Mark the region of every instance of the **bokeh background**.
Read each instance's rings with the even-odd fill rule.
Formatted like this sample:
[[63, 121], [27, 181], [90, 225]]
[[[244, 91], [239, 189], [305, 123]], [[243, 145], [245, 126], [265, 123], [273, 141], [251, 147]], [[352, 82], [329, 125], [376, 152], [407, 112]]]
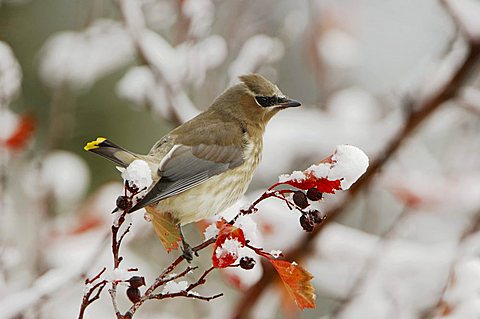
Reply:
[[[301, 170], [331, 154], [337, 144], [352, 144], [364, 150], [378, 167], [353, 195], [341, 194], [326, 198], [318, 207], [327, 213], [341, 207], [311, 241], [313, 247], [300, 260], [313, 275], [317, 294], [317, 309], [298, 312], [276, 283], [267, 287], [249, 311], [252, 318], [476, 318], [480, 316], [480, 107], [480, 89], [477, 60], [479, 39], [480, 3], [475, 0], [441, 1], [386, 0], [232, 1], [208, 0], [93, 0], [76, 1], [48, 0], [0, 0], [0, 312], [4, 318], [77, 318], [82, 295], [84, 278], [111, 264], [108, 235], [112, 220], [110, 213], [122, 188], [118, 171], [111, 164], [82, 150], [86, 142], [102, 135], [133, 151], [145, 154], [161, 136], [205, 108], [241, 74], [259, 72], [274, 82], [289, 96], [304, 103], [301, 109], [283, 111], [267, 127], [263, 160], [245, 198], [225, 214], [232, 213], [255, 198], [281, 174]], [[268, 271], [259, 264], [252, 270], [217, 271], [204, 287], [206, 293], [225, 292], [225, 297], [207, 303], [188, 299], [150, 302], [136, 315], [140, 318], [232, 318], [253, 285]], [[141, 212], [133, 216], [134, 225], [124, 245], [125, 263], [139, 269], [149, 282], [174, 258], [162, 249]], [[279, 203], [265, 203], [257, 217], [258, 234], [266, 249], [292, 250], [305, 236], [295, 215]], [[87, 310], [87, 318], [115, 318], [107, 292]], [[201, 227], [189, 225], [186, 235], [194, 242], [202, 241]], [[206, 268], [209, 262], [208, 252], [194, 262]], [[124, 308], [130, 303], [125, 298], [119, 305]], [[460, 72], [462, 80], [450, 82]], [[433, 104], [425, 115], [421, 108]], [[391, 149], [392, 141], [398, 141], [398, 148]]]

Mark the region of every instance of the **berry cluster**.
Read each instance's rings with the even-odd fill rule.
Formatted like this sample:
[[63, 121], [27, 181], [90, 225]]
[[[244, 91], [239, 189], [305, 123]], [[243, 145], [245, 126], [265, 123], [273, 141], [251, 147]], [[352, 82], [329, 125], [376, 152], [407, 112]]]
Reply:
[[319, 211], [315, 209], [304, 211], [310, 205], [309, 201], [318, 201], [322, 199], [323, 195], [318, 189], [314, 188], [309, 188], [306, 193], [304, 191], [298, 190], [293, 193], [293, 201], [298, 208], [298, 210], [302, 212], [300, 219], [300, 224], [305, 231], [309, 232], [313, 231], [315, 225], [321, 223], [326, 217]]
[[145, 188], [141, 190], [135, 185], [128, 182], [125, 182], [124, 187], [125, 185], [125, 194], [121, 196], [118, 197], [116, 201], [116, 210], [120, 210], [127, 211], [132, 208], [133, 204], [133, 200], [134, 196], [138, 194], [139, 192], [144, 190]]

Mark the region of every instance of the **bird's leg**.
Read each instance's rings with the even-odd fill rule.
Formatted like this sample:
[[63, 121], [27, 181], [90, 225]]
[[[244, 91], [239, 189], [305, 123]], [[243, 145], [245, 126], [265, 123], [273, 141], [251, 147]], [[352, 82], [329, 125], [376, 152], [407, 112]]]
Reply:
[[[177, 226], [181, 237], [182, 243], [182, 250], [183, 256], [188, 263], [190, 263], [193, 259], [193, 255], [194, 253], [191, 247], [186, 241], [182, 231], [181, 225], [179, 223]], [[196, 253], [195, 254], [198, 256]]]

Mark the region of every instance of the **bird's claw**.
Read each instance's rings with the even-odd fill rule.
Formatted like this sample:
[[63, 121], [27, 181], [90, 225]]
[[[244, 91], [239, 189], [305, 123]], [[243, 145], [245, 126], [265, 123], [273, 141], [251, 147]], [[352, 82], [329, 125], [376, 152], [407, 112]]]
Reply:
[[199, 255], [195, 252], [193, 250], [188, 244], [184, 243], [182, 250], [182, 255], [188, 263], [191, 263], [193, 259], [194, 255], [194, 252], [197, 256]]

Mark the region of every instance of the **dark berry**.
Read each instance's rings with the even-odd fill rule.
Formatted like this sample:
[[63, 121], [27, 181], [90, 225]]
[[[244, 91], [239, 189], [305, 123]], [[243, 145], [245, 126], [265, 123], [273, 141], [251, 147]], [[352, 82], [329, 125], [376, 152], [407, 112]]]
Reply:
[[140, 276], [132, 276], [128, 281], [130, 285], [130, 287], [135, 288], [137, 288], [145, 285], [145, 278]]
[[248, 270], [252, 269], [255, 265], [256, 263], [254, 259], [249, 257], [242, 257], [240, 260], [239, 265], [240, 263], [240, 267], [246, 270]]
[[325, 218], [324, 214], [317, 210], [312, 210], [308, 212], [312, 217], [313, 220], [315, 224], [318, 224], [322, 222], [326, 217]]
[[317, 189], [315, 188], [309, 188], [306, 195], [311, 201], [318, 201], [322, 199], [323, 195], [324, 194]]
[[119, 196], [116, 201], [116, 204], [118, 208], [122, 210], [126, 210], [131, 205], [130, 201], [127, 197], [123, 196]]
[[129, 182], [125, 182], [125, 187], [130, 193], [135, 195], [136, 194], [139, 192], [139, 188], [134, 184]]
[[313, 217], [309, 214], [302, 214], [300, 218], [300, 224], [305, 231], [309, 232], [313, 231], [314, 227], [314, 222]]
[[309, 203], [308, 202], [307, 197], [303, 191], [295, 191], [293, 195], [293, 200], [295, 204], [299, 207], [303, 209], [307, 207], [308, 207]]
[[132, 303], [134, 303], [138, 302], [141, 298], [140, 292], [138, 288], [129, 287], [126, 292], [127, 294], [127, 296]]

